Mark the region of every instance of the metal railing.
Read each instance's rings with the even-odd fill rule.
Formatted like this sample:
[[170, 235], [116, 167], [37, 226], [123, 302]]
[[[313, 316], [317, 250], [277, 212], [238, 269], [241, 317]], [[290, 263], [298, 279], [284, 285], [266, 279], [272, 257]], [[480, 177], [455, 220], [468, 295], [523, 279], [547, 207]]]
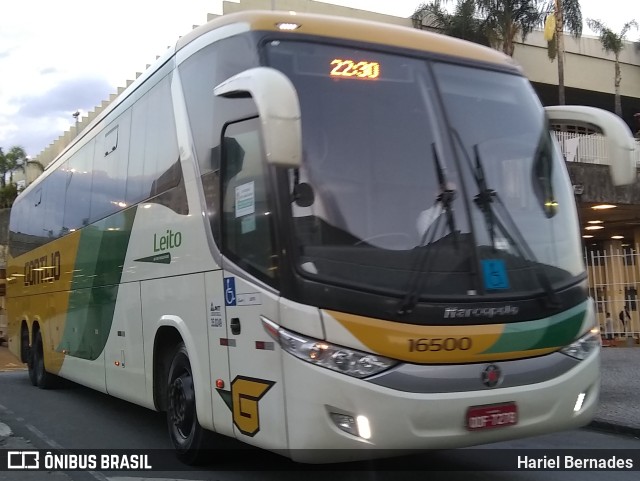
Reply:
[[[560, 132], [556, 131], [554, 134], [560, 145], [564, 157], [567, 162], [577, 162], [599, 164], [609, 164], [608, 159], [607, 146], [605, 141], [605, 137], [599, 134], [580, 134], [569, 132]], [[637, 139], [635, 152], [636, 164], [640, 168], [640, 143]]]
[[[619, 249], [611, 247], [607, 250], [590, 250], [586, 248], [584, 253], [589, 279], [589, 288], [590, 294], [594, 301], [596, 314], [603, 335], [603, 339], [632, 344], [636, 344], [640, 338], [640, 300], [637, 295], [640, 290], [640, 246], [633, 247], [629, 245]], [[634, 338], [629, 343], [626, 338]], [[628, 315], [624, 312], [626, 307], [628, 311]]]

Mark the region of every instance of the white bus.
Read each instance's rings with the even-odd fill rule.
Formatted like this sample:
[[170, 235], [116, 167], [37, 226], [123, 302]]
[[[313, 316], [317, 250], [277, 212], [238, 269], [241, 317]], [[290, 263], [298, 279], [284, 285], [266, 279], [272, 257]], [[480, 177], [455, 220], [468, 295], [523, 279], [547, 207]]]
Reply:
[[221, 17], [187, 34], [82, 132], [16, 200], [11, 215], [8, 272], [9, 347], [28, 364], [32, 384], [50, 389], [61, 377], [167, 414], [169, 435], [181, 460], [192, 464], [226, 436], [303, 461], [322, 462], [381, 456], [390, 449], [414, 450], [474, 445], [578, 427], [590, 422], [598, 403], [600, 342], [581, 253], [578, 218], [566, 167], [548, 128], [548, 118], [597, 125], [609, 140], [614, 183], [629, 183], [635, 178], [630, 130], [614, 115], [584, 107], [543, 109], [529, 83], [509, 57], [477, 45], [412, 29], [334, 17], [276, 12], [247, 12]]

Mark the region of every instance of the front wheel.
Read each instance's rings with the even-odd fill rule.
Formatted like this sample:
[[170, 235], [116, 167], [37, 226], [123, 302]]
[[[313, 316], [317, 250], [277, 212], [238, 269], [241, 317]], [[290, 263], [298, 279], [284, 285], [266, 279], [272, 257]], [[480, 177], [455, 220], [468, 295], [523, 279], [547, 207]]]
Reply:
[[175, 353], [169, 370], [167, 392], [167, 419], [169, 435], [179, 460], [190, 465], [201, 464], [205, 461], [206, 449], [210, 447], [211, 433], [201, 427], [197, 418], [195, 394], [192, 371], [186, 348], [182, 342]]

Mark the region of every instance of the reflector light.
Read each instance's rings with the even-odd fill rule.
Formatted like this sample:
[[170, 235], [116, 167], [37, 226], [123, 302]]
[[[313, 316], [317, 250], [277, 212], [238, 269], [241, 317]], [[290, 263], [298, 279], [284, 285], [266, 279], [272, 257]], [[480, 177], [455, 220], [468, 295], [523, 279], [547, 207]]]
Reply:
[[286, 22], [276, 23], [276, 27], [281, 30], [290, 31], [300, 28], [300, 24]]

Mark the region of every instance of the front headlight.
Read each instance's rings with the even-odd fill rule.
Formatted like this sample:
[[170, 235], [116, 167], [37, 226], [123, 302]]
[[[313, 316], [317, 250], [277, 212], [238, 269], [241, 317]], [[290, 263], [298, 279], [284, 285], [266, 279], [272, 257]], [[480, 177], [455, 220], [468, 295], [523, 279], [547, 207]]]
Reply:
[[397, 361], [381, 356], [336, 345], [287, 330], [277, 325], [270, 320], [261, 315], [262, 322], [265, 329], [279, 344], [285, 351], [309, 363], [358, 378], [365, 378], [379, 373], [396, 365]]
[[561, 349], [562, 353], [579, 360], [583, 360], [593, 351], [600, 347], [601, 341], [600, 333], [598, 328], [594, 328], [585, 335], [571, 344]]

